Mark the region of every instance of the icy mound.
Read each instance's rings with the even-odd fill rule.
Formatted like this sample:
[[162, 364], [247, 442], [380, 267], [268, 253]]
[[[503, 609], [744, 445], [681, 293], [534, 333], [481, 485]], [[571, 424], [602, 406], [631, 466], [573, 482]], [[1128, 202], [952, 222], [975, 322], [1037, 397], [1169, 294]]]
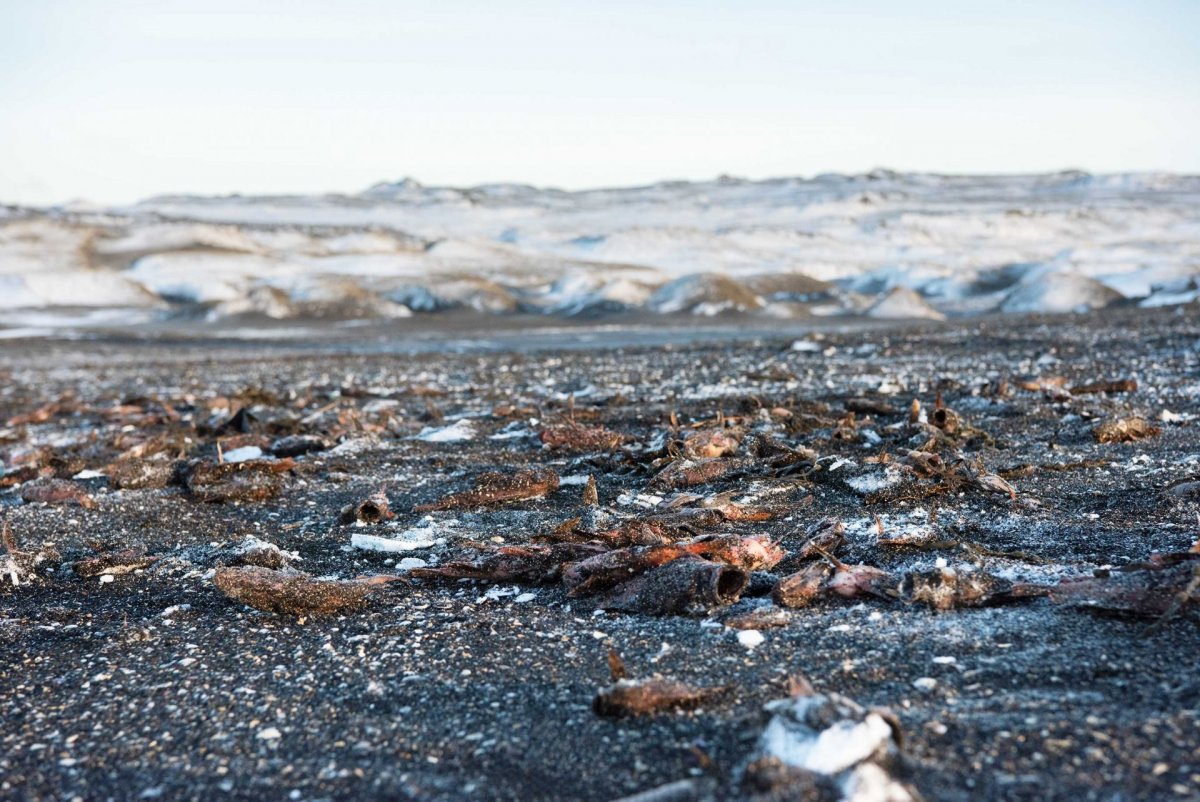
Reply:
[[719, 274], [702, 273], [684, 276], [667, 283], [654, 292], [647, 301], [647, 308], [662, 314], [689, 312], [697, 315], [710, 316], [726, 312], [743, 312], [759, 310], [765, 305], [763, 299], [732, 278]]
[[1079, 275], [1064, 273], [1051, 273], [1037, 276], [1027, 282], [1023, 282], [1009, 293], [999, 308], [1006, 312], [1039, 312], [1048, 313], [1083, 312], [1103, 308], [1124, 298], [1119, 292], [1093, 279]]
[[944, 320], [946, 316], [934, 308], [917, 293], [909, 288], [897, 287], [869, 307], [866, 312], [868, 316], [881, 319], [921, 319]]

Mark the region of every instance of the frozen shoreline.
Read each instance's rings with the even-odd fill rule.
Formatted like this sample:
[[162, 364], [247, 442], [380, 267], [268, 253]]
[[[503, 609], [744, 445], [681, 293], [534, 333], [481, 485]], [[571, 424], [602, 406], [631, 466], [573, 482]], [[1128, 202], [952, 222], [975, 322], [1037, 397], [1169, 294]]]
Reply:
[[1074, 172], [1024, 176], [941, 176], [880, 171], [866, 175], [749, 181], [735, 179], [571, 193], [510, 185], [458, 189], [425, 187], [412, 181], [378, 185], [358, 195], [295, 197], [161, 197], [124, 208], [16, 209], [0, 210], [0, 326], [61, 330], [80, 321], [59, 321], [63, 310], [85, 308], [94, 316], [160, 322], [182, 319], [259, 328], [261, 320], [380, 321], [460, 310], [491, 316], [530, 315], [602, 318], [629, 312], [698, 318], [746, 315], [766, 321], [866, 317], [935, 319], [998, 312], [1068, 312], [1120, 304], [1150, 306], [1188, 303], [1200, 297], [1200, 177], [1153, 174], [1097, 176]]

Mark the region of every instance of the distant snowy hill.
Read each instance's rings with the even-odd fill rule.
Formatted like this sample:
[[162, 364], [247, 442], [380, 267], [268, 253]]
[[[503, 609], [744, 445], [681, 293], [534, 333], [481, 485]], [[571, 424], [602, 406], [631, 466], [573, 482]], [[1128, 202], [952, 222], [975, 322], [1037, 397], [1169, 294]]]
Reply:
[[376, 185], [357, 195], [262, 197], [162, 196], [125, 208], [102, 209], [81, 205], [42, 210], [7, 207], [0, 216], [0, 324], [69, 309], [77, 316], [139, 320], [200, 313], [215, 321], [236, 317], [360, 319], [430, 314], [457, 307], [490, 314], [602, 315], [627, 310], [679, 315], [733, 314], [790, 317], [841, 315], [935, 318], [992, 312], [1083, 311], [1117, 303], [1156, 305], [1194, 302], [1200, 294], [1200, 177], [1162, 174], [1092, 175], [1080, 172], [1011, 176], [946, 176], [880, 172], [752, 181], [733, 178], [572, 192], [513, 184], [459, 188], [427, 187], [411, 179]]

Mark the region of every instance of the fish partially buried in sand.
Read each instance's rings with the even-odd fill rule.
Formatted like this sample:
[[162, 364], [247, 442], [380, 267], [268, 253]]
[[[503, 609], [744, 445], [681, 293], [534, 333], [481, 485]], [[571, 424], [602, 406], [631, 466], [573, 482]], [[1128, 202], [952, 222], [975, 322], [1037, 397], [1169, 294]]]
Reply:
[[221, 593], [234, 600], [263, 611], [294, 616], [329, 615], [360, 608], [366, 604], [371, 596], [382, 586], [395, 581], [404, 581], [403, 577], [386, 575], [349, 580], [334, 580], [315, 578], [308, 574], [291, 569], [275, 570], [258, 566], [218, 567], [213, 577], [213, 584]]
[[699, 688], [686, 683], [657, 676], [639, 680], [629, 679], [622, 658], [615, 650], [610, 650], [608, 660], [611, 677], [613, 684], [599, 691], [593, 699], [592, 710], [599, 716], [613, 718], [646, 715], [672, 710], [693, 708], [728, 692], [728, 687]]
[[475, 490], [452, 494], [432, 503], [415, 506], [412, 511], [418, 513], [492, 506], [530, 499], [543, 497], [557, 490], [560, 484], [559, 476], [551, 469], [529, 469], [510, 474], [487, 472], [477, 477]]

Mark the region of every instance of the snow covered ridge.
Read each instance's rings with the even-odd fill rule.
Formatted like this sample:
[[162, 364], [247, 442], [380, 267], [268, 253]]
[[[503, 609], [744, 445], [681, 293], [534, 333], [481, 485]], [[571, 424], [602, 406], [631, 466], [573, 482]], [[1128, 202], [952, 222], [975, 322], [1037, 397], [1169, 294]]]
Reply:
[[357, 195], [266, 197], [158, 197], [127, 208], [61, 207], [43, 210], [8, 207], [0, 217], [0, 325], [48, 325], [48, 310], [89, 310], [70, 319], [139, 321], [181, 315], [211, 319], [377, 319], [464, 309], [490, 314], [600, 315], [632, 309], [666, 315], [754, 315], [789, 318], [860, 314], [883, 318], [936, 318], [992, 312], [1075, 312], [1126, 302], [1150, 306], [1191, 303], [1200, 298], [1200, 176], [1159, 174], [1093, 175], [1077, 172], [1013, 176], [947, 176], [876, 171], [865, 175], [836, 175], [751, 181], [732, 178], [573, 192], [516, 185], [491, 185], [462, 189], [424, 186], [410, 179], [374, 186]]

